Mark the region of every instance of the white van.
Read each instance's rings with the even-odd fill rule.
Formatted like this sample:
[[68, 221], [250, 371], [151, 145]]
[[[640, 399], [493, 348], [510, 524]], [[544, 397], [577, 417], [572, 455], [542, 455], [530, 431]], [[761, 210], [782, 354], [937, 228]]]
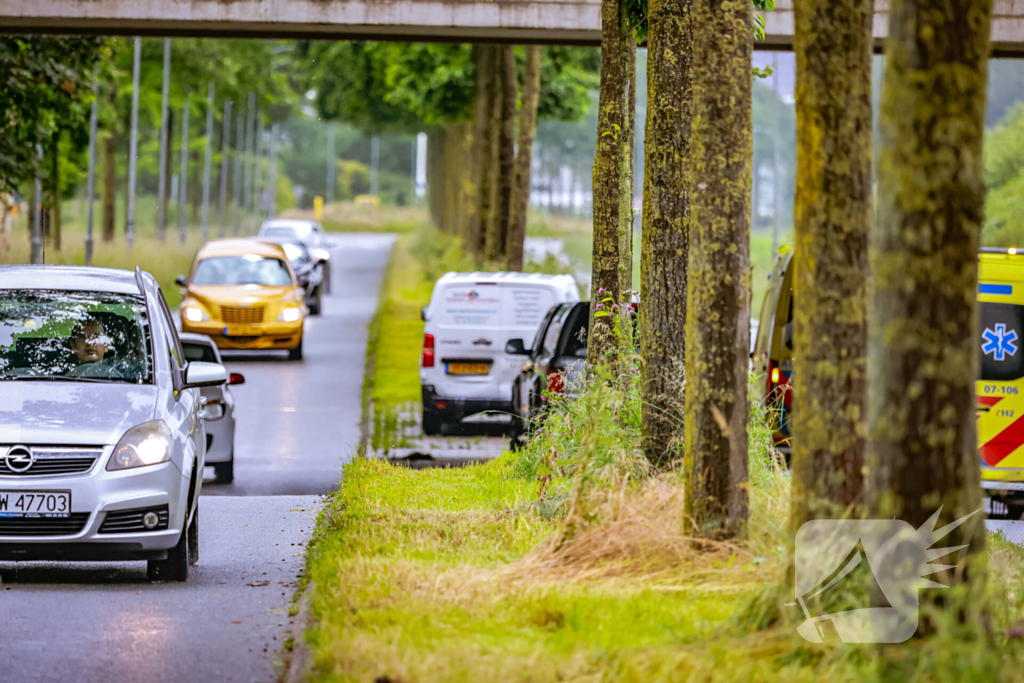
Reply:
[[420, 372], [423, 409], [423, 430], [428, 435], [451, 433], [464, 418], [486, 411], [510, 412], [512, 407], [512, 385], [521, 368], [524, 356], [507, 353], [506, 346], [510, 340], [532, 340], [546, 313], [554, 304], [580, 301], [577, 283], [571, 275], [526, 274], [517, 272], [485, 273], [450, 273], [444, 275], [436, 282], [429, 305], [423, 309], [423, 318], [426, 322]]

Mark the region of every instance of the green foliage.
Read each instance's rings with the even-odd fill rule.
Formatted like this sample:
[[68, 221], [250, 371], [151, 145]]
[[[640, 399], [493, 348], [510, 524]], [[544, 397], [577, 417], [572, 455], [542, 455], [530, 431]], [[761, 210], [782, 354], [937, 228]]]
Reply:
[[[774, 10], [775, 4], [775, 0], [753, 0], [754, 8], [759, 12], [755, 12], [753, 17], [754, 25], [754, 41], [765, 40], [765, 30], [766, 23], [764, 17], [760, 12], [770, 12]], [[771, 69], [767, 68], [767, 74], [763, 74], [763, 70], [755, 69], [754, 70], [755, 75], [762, 78], [771, 73]]]
[[0, 161], [0, 192], [15, 191], [21, 182], [31, 179], [39, 172], [36, 144], [45, 145], [58, 129], [74, 128], [81, 130], [87, 124], [94, 64], [110, 55], [106, 39], [92, 36], [5, 36], [0, 39]]
[[988, 189], [985, 208], [985, 222], [982, 235], [983, 242], [988, 245], [1005, 246], [1017, 246], [1024, 243], [1024, 169], [1024, 105], [1018, 104], [1010, 108], [1002, 122], [987, 131], [984, 148], [985, 180]]
[[[322, 117], [347, 122], [365, 131], [392, 131], [415, 132], [426, 126], [465, 121], [471, 118], [475, 94], [475, 52], [472, 46], [459, 44], [415, 43], [307, 42], [301, 44], [300, 51], [308, 65], [308, 87], [316, 92], [316, 103]], [[541, 119], [576, 120], [585, 114], [590, 104], [589, 91], [598, 85], [599, 59], [596, 51], [588, 48], [546, 47], [542, 54], [542, 80], [538, 114]], [[520, 78], [524, 65], [524, 56], [518, 55]]]

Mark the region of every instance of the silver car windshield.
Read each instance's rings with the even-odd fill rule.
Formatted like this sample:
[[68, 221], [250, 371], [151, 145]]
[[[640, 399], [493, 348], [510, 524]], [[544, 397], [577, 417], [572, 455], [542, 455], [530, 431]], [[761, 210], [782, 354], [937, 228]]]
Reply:
[[143, 303], [140, 297], [108, 293], [40, 290], [0, 290], [0, 380], [64, 380], [69, 381], [150, 383], [151, 366]]
[[302, 266], [308, 263], [312, 260], [305, 248], [297, 244], [286, 242], [281, 245], [284, 250], [289, 261], [294, 266]]

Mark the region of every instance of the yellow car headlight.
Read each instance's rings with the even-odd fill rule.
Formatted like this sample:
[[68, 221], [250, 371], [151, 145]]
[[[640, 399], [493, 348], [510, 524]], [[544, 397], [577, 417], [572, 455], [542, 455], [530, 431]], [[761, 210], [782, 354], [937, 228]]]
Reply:
[[210, 319], [207, 313], [197, 306], [189, 305], [182, 308], [182, 315], [183, 319], [189, 322], [199, 322], [206, 321]]
[[294, 322], [299, 321], [302, 317], [302, 312], [300, 307], [292, 306], [283, 309], [276, 319], [280, 322]]

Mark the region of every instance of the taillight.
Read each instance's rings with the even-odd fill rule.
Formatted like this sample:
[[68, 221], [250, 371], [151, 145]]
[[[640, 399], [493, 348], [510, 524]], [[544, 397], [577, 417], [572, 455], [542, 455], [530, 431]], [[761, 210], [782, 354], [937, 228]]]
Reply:
[[780, 371], [779, 367], [773, 367], [771, 371], [771, 380], [772, 384], [778, 384], [780, 377]]
[[424, 336], [423, 350], [421, 362], [422, 367], [434, 367], [435, 359], [435, 343], [433, 334], [426, 333]]
[[563, 376], [561, 372], [556, 370], [549, 370], [547, 374], [547, 383], [549, 392], [560, 393], [563, 391]]

